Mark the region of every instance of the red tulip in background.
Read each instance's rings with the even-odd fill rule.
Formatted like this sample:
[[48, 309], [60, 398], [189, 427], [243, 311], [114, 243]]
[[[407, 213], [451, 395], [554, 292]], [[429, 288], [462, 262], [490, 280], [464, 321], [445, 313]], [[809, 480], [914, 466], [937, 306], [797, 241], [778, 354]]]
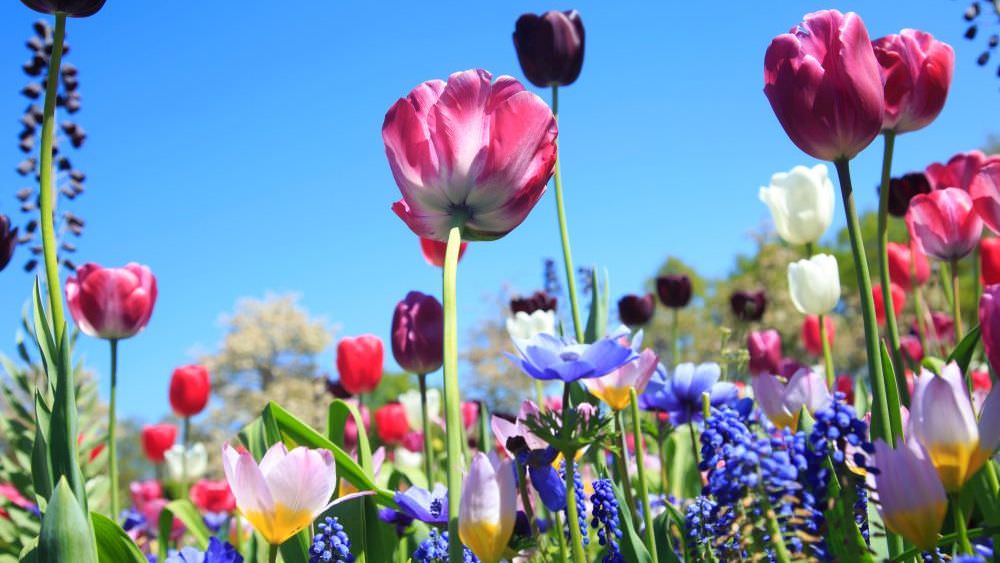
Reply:
[[[884, 325], [886, 318], [885, 306], [883, 300], [882, 288], [881, 284], [875, 284], [872, 290], [877, 322], [881, 325]], [[893, 304], [893, 309], [896, 316], [900, 315], [905, 305], [906, 297], [905, 291], [897, 284], [890, 282], [890, 288]]]
[[392, 402], [379, 407], [375, 412], [375, 424], [378, 435], [383, 442], [390, 445], [394, 445], [401, 444], [404, 438], [411, 430], [407, 422], [404, 406], [397, 402]]
[[917, 335], [909, 334], [900, 337], [900, 348], [904, 355], [911, 363], [916, 364], [923, 360], [923, 348], [920, 339]]
[[[447, 244], [444, 242], [421, 237], [420, 242], [421, 250], [424, 258], [427, 263], [432, 266], [443, 268]], [[468, 242], [462, 242], [459, 251], [459, 259], [460, 261], [468, 246]]]
[[157, 296], [156, 280], [148, 267], [135, 263], [131, 263], [121, 268], [105, 268], [89, 262], [76, 270], [76, 275], [68, 278], [66, 282], [66, 296], [71, 315], [81, 331], [89, 336], [107, 339], [124, 339], [133, 336], [145, 328], [150, 319]]
[[989, 393], [992, 388], [993, 383], [988, 370], [984, 369], [976, 369], [971, 372], [971, 378], [973, 390], [975, 393], [977, 391], [985, 393]]
[[162, 463], [164, 460], [164, 453], [174, 445], [177, 435], [177, 427], [171, 424], [156, 424], [154, 425], [146, 425], [142, 428], [141, 435], [141, 439], [144, 452], [147, 458], [154, 463]]
[[781, 339], [780, 334], [774, 328], [762, 331], [751, 331], [747, 338], [747, 346], [749, 354], [749, 370], [752, 375], [769, 374], [777, 374], [782, 360]]
[[834, 391], [844, 394], [844, 402], [850, 405], [854, 403], [855, 396], [854, 391], [854, 381], [850, 375], [842, 374], [836, 377], [834, 385]]
[[391, 327], [391, 345], [393, 356], [400, 367], [410, 373], [425, 374], [435, 371], [441, 367], [443, 360], [443, 307], [435, 297], [411, 290], [397, 305], [394, 311]]
[[478, 402], [472, 401], [466, 401], [461, 404], [461, 409], [463, 421], [466, 430], [470, 430], [474, 428], [479, 416], [479, 406]]
[[923, 286], [929, 279], [931, 274], [929, 261], [919, 245], [912, 242], [908, 245], [892, 242], [888, 242], [887, 248], [890, 279], [893, 284], [898, 286], [905, 291], [912, 291], [915, 286]]
[[885, 100], [885, 112], [883, 118], [883, 129], [903, 133], [917, 130], [926, 126], [937, 117], [944, 105], [952, 79], [954, 64], [954, 51], [948, 44], [938, 41], [929, 33], [911, 29], [904, 29], [898, 34], [889, 35], [874, 41], [873, 46], [877, 59], [882, 68]]
[[[822, 343], [819, 333], [819, 318], [814, 315], [807, 315], [804, 320], [801, 331], [802, 342], [805, 349], [813, 356], [822, 356], [823, 352]], [[827, 316], [823, 318], [826, 326], [827, 340], [832, 348], [835, 335], [835, 325], [831, 317]]]
[[201, 365], [187, 365], [175, 369], [171, 378], [169, 390], [169, 399], [173, 410], [179, 417], [190, 417], [198, 414], [206, 407], [211, 391], [211, 384], [208, 369]]
[[982, 222], [978, 214], [974, 211], [971, 197], [964, 190], [949, 187], [926, 194], [917, 195], [911, 202], [906, 218], [911, 237], [919, 242], [926, 254], [946, 262], [959, 259], [969, 254], [978, 242], [982, 231]]
[[996, 155], [988, 156], [978, 150], [973, 150], [967, 152], [955, 154], [947, 163], [933, 163], [926, 167], [925, 174], [932, 188], [938, 190], [951, 187], [958, 188], [971, 193], [972, 189], [979, 180], [977, 176], [985, 166], [994, 163], [1000, 162], [1000, 156]]
[[513, 35], [514, 43], [520, 65], [527, 79], [539, 88], [547, 88], [554, 85], [565, 86], [575, 82], [581, 71], [584, 57], [585, 33], [579, 13], [574, 9], [566, 12], [552, 10], [540, 15], [524, 14], [518, 18]]
[[833, 161], [852, 158], [871, 143], [882, 129], [884, 98], [881, 70], [863, 22], [855, 13], [844, 14], [834, 9], [807, 14], [802, 23], [772, 40], [765, 54], [764, 92], [782, 127], [796, 146], [809, 155], [821, 160]]
[[138, 507], [145, 505], [153, 501], [163, 498], [163, 492], [161, 484], [155, 479], [140, 481], [135, 481], [129, 484], [130, 494], [134, 505]]
[[985, 238], [980, 241], [980, 254], [981, 268], [980, 268], [983, 284], [986, 286], [1000, 283], [1000, 238]]
[[976, 211], [989, 229], [996, 234], [1000, 234], [1000, 157], [992, 157], [993, 162], [984, 167], [978, 174], [970, 189], [970, 193]]
[[191, 486], [190, 493], [191, 500], [201, 511], [206, 512], [218, 513], [223, 512], [232, 512], [235, 508], [235, 500], [228, 483], [226, 479], [216, 480], [209, 480], [203, 479], [196, 482]]
[[459, 226], [464, 240], [493, 240], [503, 237], [523, 221], [544, 192], [555, 165], [557, 126], [551, 110], [538, 96], [525, 90], [521, 83], [509, 76], [501, 76], [494, 83], [490, 73], [482, 69], [453, 73], [446, 82], [434, 80], [423, 83], [393, 105], [386, 114], [382, 132], [387, 157], [402, 198], [393, 205], [393, 210], [418, 236], [445, 241], [452, 227]]
[[932, 341], [943, 343], [951, 343], [955, 341], [954, 328], [954, 320], [952, 315], [942, 312], [931, 312], [931, 328], [927, 334], [927, 338]]
[[383, 374], [383, 359], [384, 355], [383, 342], [376, 336], [367, 334], [356, 337], [347, 337], [338, 342], [336, 363], [340, 378], [341, 385], [351, 394], [369, 393], [375, 390], [380, 382]]

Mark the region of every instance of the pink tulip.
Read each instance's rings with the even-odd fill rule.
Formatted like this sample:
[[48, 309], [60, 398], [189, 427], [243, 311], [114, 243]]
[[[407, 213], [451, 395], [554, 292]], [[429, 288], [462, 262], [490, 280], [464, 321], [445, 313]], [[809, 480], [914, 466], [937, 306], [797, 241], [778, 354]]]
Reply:
[[652, 350], [646, 349], [634, 359], [617, 369], [601, 377], [586, 379], [583, 382], [591, 394], [598, 398], [615, 411], [620, 411], [626, 408], [630, 403], [630, 392], [633, 388], [637, 395], [642, 393], [656, 369], [658, 362], [658, 358]]
[[807, 14], [802, 23], [772, 40], [765, 56], [765, 93], [780, 123], [790, 138], [801, 150], [818, 159], [830, 161], [852, 158], [871, 143], [882, 129], [884, 98], [881, 70], [863, 22], [855, 13], [844, 14], [834, 9]]
[[156, 280], [148, 267], [135, 263], [130, 263], [121, 268], [105, 268], [93, 263], [88, 263], [77, 269], [76, 274], [66, 280], [66, 295], [71, 314], [81, 331], [89, 336], [112, 340], [128, 338], [143, 330], [149, 322], [157, 296]]
[[969, 192], [978, 180], [977, 176], [985, 166], [993, 163], [1000, 162], [1000, 155], [987, 156], [977, 149], [963, 153], [955, 154], [946, 164], [938, 163], [933, 163], [926, 168], [925, 174], [932, 188], [936, 190], [953, 187]]
[[782, 359], [781, 340], [780, 334], [773, 329], [762, 331], [751, 331], [747, 338], [747, 346], [749, 354], [749, 370], [752, 375], [769, 374], [775, 374], [779, 372], [779, 367]]
[[1000, 159], [982, 168], [972, 183], [970, 193], [976, 211], [989, 229], [1000, 235]]
[[1000, 285], [990, 285], [985, 288], [979, 302], [979, 319], [981, 331], [981, 337], [987, 359], [994, 370], [1000, 370]]
[[882, 68], [885, 98], [885, 113], [883, 119], [883, 129], [903, 133], [918, 130], [928, 125], [937, 117], [944, 105], [952, 79], [954, 63], [954, 50], [947, 44], [936, 40], [929, 33], [911, 29], [904, 29], [898, 34], [889, 35], [872, 42], [875, 54]]
[[947, 508], [947, 496], [925, 449], [917, 443], [911, 441], [904, 445], [898, 441], [895, 450], [879, 438], [875, 443], [874, 465], [878, 470], [874, 478], [879, 500], [878, 507], [883, 520], [889, 529], [903, 536], [912, 543], [925, 550], [935, 549], [938, 539], [938, 534], [943, 524]]
[[889, 242], [887, 248], [890, 279], [893, 284], [897, 285], [905, 291], [912, 291], [914, 287], [924, 285], [930, 278], [930, 266], [926, 255], [918, 245], [912, 242], [908, 245], [899, 243]]
[[389, 163], [402, 196], [393, 206], [394, 211], [418, 236], [444, 241], [453, 226], [461, 227], [464, 240], [492, 240], [501, 238], [521, 223], [544, 192], [555, 165], [557, 126], [552, 112], [538, 96], [529, 92], [514, 78], [502, 75], [493, 83], [491, 74], [482, 69], [453, 73], [446, 82], [434, 79], [417, 86], [408, 96], [397, 101], [387, 112], [383, 126], [383, 138]]
[[958, 260], [971, 252], [979, 241], [982, 230], [982, 219], [974, 212], [972, 198], [964, 190], [950, 187], [927, 194], [920, 194], [913, 198], [906, 219], [907, 224], [912, 238], [917, 240], [928, 255], [944, 261]]
[[771, 422], [779, 428], [796, 428], [802, 409], [805, 408], [809, 413], [813, 413], [827, 406], [832, 399], [824, 376], [807, 368], [799, 370], [785, 385], [775, 375], [765, 374], [752, 377], [751, 382], [755, 398], [761, 409]]

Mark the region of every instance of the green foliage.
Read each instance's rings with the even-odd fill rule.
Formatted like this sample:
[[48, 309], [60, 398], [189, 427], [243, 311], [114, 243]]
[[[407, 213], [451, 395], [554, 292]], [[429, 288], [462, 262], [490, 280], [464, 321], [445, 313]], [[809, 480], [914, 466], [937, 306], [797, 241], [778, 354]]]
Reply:
[[127, 563], [148, 563], [148, 560], [126, 532], [113, 521], [98, 513], [91, 513], [91, 521], [95, 532], [96, 544], [99, 559], [102, 563], [106, 562]]
[[89, 520], [70, 487], [66, 478], [61, 477], [47, 505], [47, 509], [42, 521], [37, 550], [37, 562], [42, 563], [63, 563], [70, 561], [77, 563], [98, 563], [97, 550], [94, 536]]

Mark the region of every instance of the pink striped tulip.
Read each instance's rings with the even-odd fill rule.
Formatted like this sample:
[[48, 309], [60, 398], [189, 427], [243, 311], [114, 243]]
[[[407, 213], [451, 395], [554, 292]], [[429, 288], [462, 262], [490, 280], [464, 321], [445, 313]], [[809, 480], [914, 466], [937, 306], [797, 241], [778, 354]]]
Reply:
[[797, 429], [798, 421], [803, 407], [810, 413], [814, 413], [827, 406], [832, 400], [824, 376], [807, 368], [803, 368], [797, 371], [785, 385], [776, 376], [769, 374], [754, 375], [751, 381], [755, 399], [763, 412], [773, 424], [779, 428]]
[[951, 157], [947, 163], [934, 163], [926, 167], [925, 174], [932, 189], [938, 190], [950, 187], [959, 188], [967, 192], [971, 192], [973, 187], [978, 180], [978, 174], [989, 164], [1000, 162], [1000, 155], [992, 155], [988, 156], [977, 149], [962, 153], [958, 153]]
[[463, 240], [493, 240], [503, 237], [522, 222], [544, 192], [555, 165], [557, 126], [551, 110], [538, 96], [528, 91], [514, 78], [502, 75], [493, 83], [491, 74], [483, 69], [452, 73], [447, 82], [432, 80], [417, 86], [408, 96], [397, 101], [386, 114], [382, 132], [387, 158], [403, 198], [393, 205], [393, 210], [418, 236], [444, 241], [452, 227], [460, 227]]
[[997, 161], [984, 167], [978, 174], [970, 189], [970, 193], [976, 211], [989, 229], [1000, 235], [1000, 158]]
[[277, 443], [269, 449], [258, 464], [248, 451], [238, 452], [227, 443], [223, 448], [223, 468], [240, 512], [271, 545], [279, 545], [310, 525], [316, 517], [328, 507], [337, 483], [335, 463], [331, 451], [298, 447], [288, 452], [283, 443]]
[[889, 529], [905, 538], [923, 550], [934, 549], [947, 511], [947, 496], [927, 453], [920, 444], [911, 441], [904, 446], [899, 442], [894, 450], [881, 439], [875, 442], [874, 464], [878, 471], [874, 478], [879, 500], [878, 507], [883, 520]]
[[918, 241], [926, 254], [943, 261], [957, 260], [967, 255], [974, 249], [980, 238], [983, 224], [978, 214], [974, 211], [972, 198], [964, 190], [950, 187], [927, 194], [920, 194], [913, 198], [906, 216], [906, 221], [912, 238]]
[[658, 364], [658, 358], [652, 350], [646, 349], [635, 358], [619, 368], [601, 377], [582, 380], [589, 392], [609, 406], [612, 410], [621, 411], [630, 405], [630, 390], [635, 389], [636, 393], [640, 394], [644, 391]]
[[486, 454], [479, 452], [473, 457], [469, 471], [463, 481], [459, 511], [459, 535], [462, 542], [484, 563], [496, 563], [500, 560], [513, 533], [517, 509], [517, 490], [513, 462], [509, 460], [500, 461], [495, 468]]
[[952, 79], [954, 64], [954, 51], [948, 44], [937, 40], [929, 33], [911, 29], [904, 29], [898, 34], [893, 34], [873, 41], [873, 47], [882, 71], [885, 99], [885, 111], [883, 119], [883, 129], [902, 133], [919, 130], [931, 123], [943, 108]]
[[157, 286], [155, 278], [147, 266], [132, 263], [120, 268], [105, 268], [93, 263], [88, 263], [77, 269], [76, 275], [67, 278], [65, 291], [70, 312], [79, 329], [88, 336], [111, 340], [125, 339], [133, 336], [143, 330], [149, 322], [157, 298]]

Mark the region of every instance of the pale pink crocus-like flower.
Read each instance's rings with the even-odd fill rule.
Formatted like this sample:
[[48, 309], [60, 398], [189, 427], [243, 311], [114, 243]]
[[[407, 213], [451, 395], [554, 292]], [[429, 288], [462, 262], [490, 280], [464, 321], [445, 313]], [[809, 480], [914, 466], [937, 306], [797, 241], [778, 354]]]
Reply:
[[584, 379], [583, 381], [589, 392], [605, 403], [613, 410], [620, 411], [626, 408], [630, 403], [630, 390], [634, 389], [637, 394], [641, 394], [645, 389], [658, 364], [658, 358], [652, 350], [647, 349], [621, 367], [603, 376], [596, 378]]
[[912, 238], [917, 240], [927, 255], [948, 262], [959, 259], [969, 254], [977, 245], [981, 237], [983, 222], [973, 207], [973, 200], [966, 191], [953, 187], [949, 187], [924, 194], [919, 194], [912, 199], [906, 217], [906, 222]]
[[939, 532], [943, 523], [947, 508], [946, 492], [926, 451], [920, 444], [911, 440], [905, 446], [898, 441], [895, 450], [880, 438], [875, 443], [874, 466], [879, 470], [874, 479], [879, 501], [877, 505], [883, 520], [889, 529], [901, 535], [923, 550], [930, 550], [936, 546]]
[[823, 375], [805, 367], [797, 371], [790, 379], [787, 384], [783, 384], [776, 376], [767, 373], [751, 377], [751, 381], [755, 399], [763, 412], [773, 424], [779, 428], [797, 428], [799, 418], [803, 407], [811, 414], [829, 405], [832, 400]]
[[506, 449], [508, 440], [512, 438], [523, 438], [529, 449], [543, 449], [547, 447], [547, 443], [530, 431], [524, 421], [530, 418], [537, 417], [540, 412], [538, 406], [530, 400], [523, 401], [515, 421], [511, 422], [503, 418], [493, 415], [491, 419], [491, 430], [496, 439], [512, 458], [517, 454]]
[[484, 563], [497, 563], [502, 557], [513, 531], [516, 518], [517, 504], [517, 490], [513, 462], [509, 460], [498, 461], [496, 465], [482, 452], [477, 452], [473, 458], [469, 470], [464, 479], [462, 487], [459, 511], [459, 533], [461, 541]]
[[156, 280], [148, 267], [134, 262], [120, 268], [106, 268], [93, 263], [88, 263], [78, 268], [75, 275], [67, 278], [65, 290], [69, 309], [74, 320], [82, 332], [88, 336], [111, 340], [127, 339], [143, 330], [150, 320], [157, 296]]
[[382, 132], [388, 162], [403, 198], [393, 205], [393, 211], [419, 236], [440, 241], [447, 240], [450, 228], [459, 227], [464, 240], [493, 240], [503, 237], [523, 221], [544, 192], [555, 165], [557, 126], [551, 110], [538, 96], [525, 90], [521, 83], [509, 76], [501, 76], [494, 83], [490, 73], [483, 69], [452, 73], [447, 82], [432, 79], [414, 88], [408, 96], [397, 101], [386, 114]]

